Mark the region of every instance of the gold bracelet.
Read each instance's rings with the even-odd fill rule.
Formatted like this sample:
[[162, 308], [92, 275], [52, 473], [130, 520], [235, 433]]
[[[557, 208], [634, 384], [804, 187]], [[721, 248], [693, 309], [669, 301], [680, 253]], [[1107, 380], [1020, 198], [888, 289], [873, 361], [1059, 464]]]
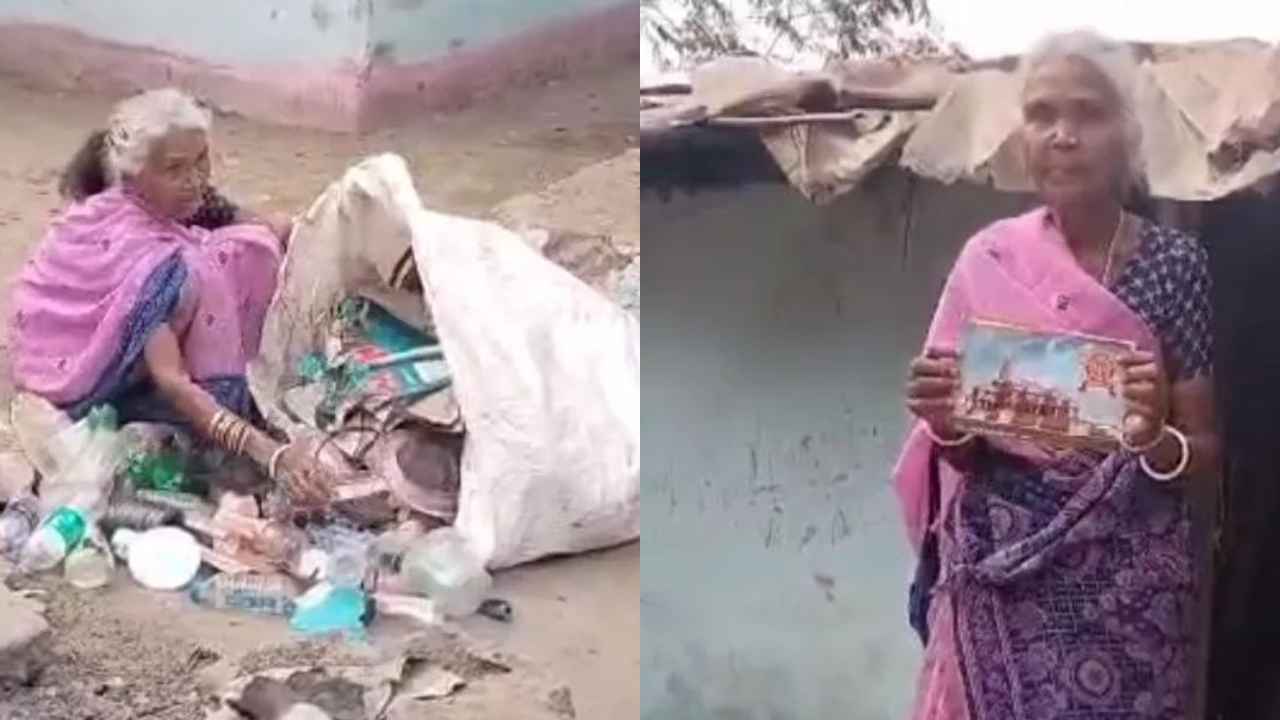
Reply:
[[247, 421], [240, 419], [237, 423], [235, 440], [233, 444], [234, 452], [238, 455], [243, 455], [251, 427]]
[[228, 414], [225, 410], [218, 410], [211, 419], [208, 426], [207, 432], [211, 440], [217, 445], [222, 446], [223, 442], [224, 427]]
[[234, 418], [229, 412], [224, 418], [220, 430], [219, 445], [225, 449], [232, 450], [232, 437], [236, 427]]
[[283, 444], [275, 450], [269, 460], [268, 467], [268, 477], [273, 482], [279, 482], [278, 471], [279, 462], [289, 446], [287, 444]]
[[235, 421], [229, 424], [226, 437], [226, 449], [231, 452], [238, 454], [237, 447], [243, 435], [243, 429], [244, 425], [242, 421]]
[[238, 455], [243, 455], [249, 436], [251, 428], [248, 423], [226, 410], [219, 410], [210, 422], [208, 432], [211, 440], [220, 447]]
[[252, 426], [246, 421], [242, 421], [243, 430], [237, 443], [236, 455], [244, 455], [253, 430]]

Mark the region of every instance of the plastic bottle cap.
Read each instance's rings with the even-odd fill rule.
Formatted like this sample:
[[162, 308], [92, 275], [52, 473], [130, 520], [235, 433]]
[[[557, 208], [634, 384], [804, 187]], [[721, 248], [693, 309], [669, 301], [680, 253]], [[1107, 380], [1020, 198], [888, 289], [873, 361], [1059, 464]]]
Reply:
[[190, 583], [199, 570], [201, 559], [200, 546], [190, 534], [179, 528], [162, 526], [143, 533], [129, 543], [129, 568], [135, 580], [145, 587], [156, 590], [176, 590]]
[[120, 560], [128, 560], [129, 550], [130, 546], [135, 542], [140, 535], [138, 532], [128, 528], [120, 528], [112, 535], [111, 542], [111, 549]]

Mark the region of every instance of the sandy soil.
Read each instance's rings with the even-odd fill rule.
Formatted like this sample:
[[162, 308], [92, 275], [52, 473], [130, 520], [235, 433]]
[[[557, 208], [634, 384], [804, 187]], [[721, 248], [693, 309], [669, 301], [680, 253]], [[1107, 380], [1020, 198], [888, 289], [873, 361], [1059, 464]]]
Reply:
[[[637, 108], [633, 67], [518, 93], [456, 116], [423, 118], [414, 125], [355, 137], [267, 126], [230, 116], [218, 119], [216, 171], [221, 189], [258, 209], [298, 211], [349, 164], [367, 154], [391, 150], [407, 157], [421, 193], [430, 206], [480, 216], [506, 198], [536, 191], [590, 164], [635, 147]], [[50, 608], [55, 663], [36, 685], [0, 699], [14, 707], [58, 697], [69, 716], [110, 720], [138, 717], [191, 718], [199, 703], [194, 675], [215, 656], [224, 660], [292, 639], [283, 622], [197, 610], [179, 596], [144, 592], [122, 575], [108, 592], [85, 593], [58, 586]], [[463, 625], [478, 640], [526, 657], [569, 686], [579, 718], [635, 717], [639, 711], [639, 549], [634, 545], [597, 554], [536, 564], [499, 575], [495, 593], [513, 602], [516, 620], [508, 626], [477, 616]], [[45, 221], [57, 207], [56, 182], [61, 164], [107, 113], [111, 99], [40, 92], [0, 77], [0, 277], [7, 282], [38, 239]], [[628, 208], [636, 203], [635, 187], [602, 189], [620, 196], [604, 202]], [[6, 347], [0, 345], [0, 403], [9, 399]], [[394, 636], [411, 630], [391, 622], [379, 632]], [[9, 318], [8, 293], [0, 294], [0, 318]]]

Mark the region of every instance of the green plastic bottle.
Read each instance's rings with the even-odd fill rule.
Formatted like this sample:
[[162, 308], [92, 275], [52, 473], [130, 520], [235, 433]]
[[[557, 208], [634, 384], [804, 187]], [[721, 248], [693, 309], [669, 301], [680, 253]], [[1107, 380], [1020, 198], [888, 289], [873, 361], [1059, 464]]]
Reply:
[[136, 489], [170, 492], [182, 492], [189, 489], [184, 459], [176, 452], [167, 451], [148, 453], [134, 456], [129, 459], [127, 472]]

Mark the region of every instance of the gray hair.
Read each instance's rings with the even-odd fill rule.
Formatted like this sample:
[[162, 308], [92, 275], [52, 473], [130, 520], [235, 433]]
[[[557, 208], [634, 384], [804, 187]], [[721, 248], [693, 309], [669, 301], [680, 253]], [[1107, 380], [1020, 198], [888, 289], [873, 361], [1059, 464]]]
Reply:
[[108, 123], [104, 162], [109, 183], [117, 183], [122, 176], [135, 174], [142, 169], [154, 142], [174, 130], [200, 130], [208, 132], [212, 124], [212, 114], [208, 107], [183, 91], [171, 87], [143, 92], [123, 100], [115, 106]]
[[1092, 30], [1074, 30], [1049, 34], [1040, 39], [1022, 59], [1019, 70], [1023, 91], [1032, 73], [1041, 66], [1049, 62], [1070, 58], [1081, 60], [1097, 70], [1109, 87], [1124, 123], [1127, 180], [1125, 191], [1145, 184], [1145, 163], [1142, 147], [1142, 127], [1137, 114], [1135, 97], [1139, 76], [1138, 62], [1132, 47], [1128, 44], [1107, 38]]

